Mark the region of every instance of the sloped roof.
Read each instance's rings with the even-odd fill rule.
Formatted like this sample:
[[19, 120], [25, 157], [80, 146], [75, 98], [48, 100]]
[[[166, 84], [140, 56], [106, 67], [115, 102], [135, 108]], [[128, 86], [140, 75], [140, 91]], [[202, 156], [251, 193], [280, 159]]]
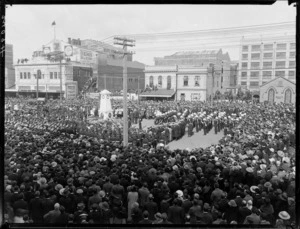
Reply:
[[141, 97], [168, 97], [166, 98], [172, 97], [175, 93], [175, 92], [172, 88], [171, 90], [165, 89], [159, 89], [157, 90], [147, 91], [140, 94]]
[[291, 81], [284, 77], [280, 76], [281, 77], [277, 77], [261, 85], [260, 87], [262, 87], [276, 80], [280, 79], [280, 78], [285, 80], [295, 85], [295, 83]]

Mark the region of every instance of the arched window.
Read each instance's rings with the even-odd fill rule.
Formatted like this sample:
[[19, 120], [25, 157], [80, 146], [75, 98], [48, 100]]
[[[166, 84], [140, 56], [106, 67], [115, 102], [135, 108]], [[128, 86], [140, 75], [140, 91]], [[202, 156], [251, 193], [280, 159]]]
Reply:
[[153, 87], [153, 76], [150, 76], [149, 82], [149, 86], [152, 87]]
[[284, 102], [287, 103], [291, 103], [291, 99], [292, 93], [290, 89], [287, 89], [285, 92]]
[[161, 87], [162, 85], [162, 76], [160, 76], [162, 75], [158, 76], [158, 86]]
[[170, 74], [167, 78], [167, 89], [171, 89], [171, 77]]
[[268, 99], [269, 103], [273, 104], [274, 102], [275, 92], [273, 88], [271, 88], [270, 90], [269, 88], [268, 95]]

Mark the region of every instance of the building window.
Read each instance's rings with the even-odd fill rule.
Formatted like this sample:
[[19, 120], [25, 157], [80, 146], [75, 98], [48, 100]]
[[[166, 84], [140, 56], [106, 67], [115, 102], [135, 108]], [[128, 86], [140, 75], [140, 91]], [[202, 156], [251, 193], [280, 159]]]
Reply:
[[289, 65], [290, 69], [291, 67], [295, 67], [296, 66], [295, 61], [289, 61]]
[[285, 75], [285, 71], [275, 71], [275, 76], [278, 77], [284, 77]]
[[247, 75], [247, 72], [242, 72], [241, 75], [241, 77], [245, 77], [246, 79]]
[[152, 87], [153, 87], [153, 76], [150, 76], [149, 81], [149, 86]]
[[27, 73], [28, 79], [32, 79], [31, 78], [30, 72]]
[[24, 74], [24, 79], [27, 79], [27, 76], [25, 71]]
[[184, 76], [184, 80], [183, 84], [184, 86], [188, 86], [188, 76]]
[[262, 72], [263, 76], [262, 74], [263, 78], [264, 79], [271, 79], [272, 77], [272, 71], [264, 71]]
[[37, 75], [35, 73], [34, 76], [35, 80], [37, 77]]
[[58, 72], [54, 72], [54, 79], [57, 79], [58, 78], [57, 73]]
[[23, 75], [21, 71], [20, 74], [20, 79], [23, 79]]
[[180, 97], [181, 101], [185, 101], [185, 93], [181, 93]]
[[255, 51], [260, 51], [260, 45], [252, 45], [251, 49], [252, 47], [252, 52]]
[[296, 47], [296, 43], [290, 43], [290, 49], [295, 49]]
[[291, 58], [295, 58], [295, 52], [293, 51], [294, 52], [290, 52], [289, 57]]
[[272, 59], [273, 57], [273, 53], [264, 53], [263, 58], [266, 59]]
[[264, 46], [264, 50], [272, 50], [273, 48], [273, 44], [265, 44]]
[[247, 69], [248, 67], [248, 63], [244, 62], [242, 64], [242, 69]]
[[276, 46], [277, 50], [285, 50], [286, 48], [286, 44], [284, 43], [280, 44], [277, 44], [277, 48]]
[[162, 75], [158, 76], [158, 84], [161, 88], [162, 84], [162, 76], [160, 76]]
[[53, 79], [53, 72], [50, 72], [50, 79]]
[[246, 46], [242, 46], [242, 50], [243, 52], [247, 52], [248, 50], [248, 45], [244, 45]]
[[200, 93], [192, 93], [191, 95], [191, 99], [192, 101], [196, 101], [200, 100], [200, 95], [201, 97]]
[[244, 86], [248, 85], [247, 84], [247, 81], [241, 81], [241, 85]]
[[250, 72], [250, 78], [258, 78], [259, 76], [259, 71], [254, 71]]
[[44, 74], [42, 74], [42, 79], [44, 79]]
[[286, 52], [278, 52], [277, 51], [276, 56], [277, 59], [286, 58]]
[[288, 75], [288, 79], [295, 79], [295, 71], [289, 71]]
[[251, 59], [260, 59], [260, 53], [254, 53], [252, 54], [251, 55]]
[[276, 68], [285, 68], [285, 61], [276, 61]]
[[195, 86], [200, 86], [200, 76], [195, 76]]
[[167, 89], [171, 89], [171, 77], [170, 74], [167, 78]]
[[263, 62], [263, 68], [267, 69], [271, 69], [272, 67], [272, 62]]
[[247, 60], [248, 58], [248, 54], [242, 54], [242, 58], [243, 60]]
[[251, 65], [251, 69], [258, 69], [259, 68], [259, 64], [261, 63], [257, 62], [252, 62]]
[[135, 79], [135, 82], [138, 82], [138, 79]]
[[259, 86], [259, 82], [257, 81], [250, 81], [250, 87], [258, 87]]

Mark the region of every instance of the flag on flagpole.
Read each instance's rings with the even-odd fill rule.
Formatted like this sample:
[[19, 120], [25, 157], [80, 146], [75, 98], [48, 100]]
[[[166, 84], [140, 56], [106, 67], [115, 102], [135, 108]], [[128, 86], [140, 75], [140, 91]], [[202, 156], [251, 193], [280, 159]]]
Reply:
[[53, 21], [52, 26], [55, 26], [56, 25], [55, 21]]

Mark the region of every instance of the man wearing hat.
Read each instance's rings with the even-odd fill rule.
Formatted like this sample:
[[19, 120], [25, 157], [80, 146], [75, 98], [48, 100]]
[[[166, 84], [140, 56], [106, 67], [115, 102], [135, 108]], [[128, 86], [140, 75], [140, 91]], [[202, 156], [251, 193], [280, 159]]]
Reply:
[[31, 198], [29, 205], [29, 210], [30, 216], [32, 219], [34, 223], [42, 223], [43, 221], [43, 202], [41, 198], [40, 197], [40, 192], [38, 191], [36, 191], [34, 195], [36, 197], [32, 199]]
[[150, 193], [148, 199], [149, 197], [149, 201], [146, 202], [144, 206], [144, 208], [149, 214], [149, 220], [154, 221], [152, 220], [156, 220], [155, 219], [154, 215], [158, 212], [158, 206], [156, 202], [154, 202], [154, 197], [152, 193]]
[[185, 216], [184, 215], [184, 211], [182, 207], [180, 206], [179, 205], [179, 201], [178, 199], [174, 199], [173, 201], [173, 205], [169, 208], [168, 217], [171, 223], [172, 222], [174, 224], [183, 224]]

